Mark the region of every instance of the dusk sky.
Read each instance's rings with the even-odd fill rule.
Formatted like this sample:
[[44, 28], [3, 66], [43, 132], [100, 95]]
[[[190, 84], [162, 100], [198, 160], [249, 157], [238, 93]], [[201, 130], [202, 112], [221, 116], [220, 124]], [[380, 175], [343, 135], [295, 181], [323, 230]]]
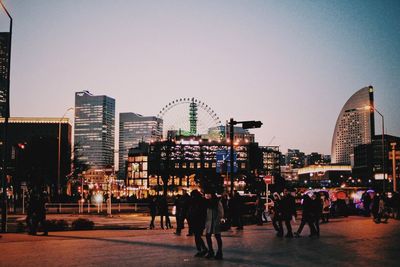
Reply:
[[[283, 152], [290, 148], [297, 148], [307, 153], [316, 152], [330, 154], [331, 142], [336, 119], [342, 107], [350, 96], [362, 87], [373, 85], [375, 89], [376, 108], [384, 115], [387, 134], [400, 135], [400, 1], [182, 1], [119, 1], [115, 0], [67, 1], [3, 0], [14, 19], [11, 71], [11, 116], [34, 116], [61, 117], [67, 108], [74, 106], [74, 92], [88, 90], [97, 95], [105, 94], [116, 99], [116, 119], [119, 112], [133, 112], [145, 115], [156, 115], [165, 104], [177, 98], [195, 97], [209, 104], [224, 122], [232, 117], [238, 120], [262, 120], [263, 128], [252, 131], [261, 145], [267, 145], [273, 137], [272, 145], [280, 145]], [[8, 31], [8, 20], [3, 11], [0, 17], [0, 31]], [[376, 133], [380, 133], [381, 118], [376, 116]]]

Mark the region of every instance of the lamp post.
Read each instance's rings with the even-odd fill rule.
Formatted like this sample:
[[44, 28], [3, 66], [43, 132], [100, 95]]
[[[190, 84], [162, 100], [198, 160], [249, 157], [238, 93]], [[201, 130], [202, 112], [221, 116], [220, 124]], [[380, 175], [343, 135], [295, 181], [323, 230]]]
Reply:
[[9, 94], [10, 96], [10, 76], [11, 50], [12, 30], [12, 26], [13, 20], [10, 14], [4, 5], [1, 0], [0, 0], [0, 4], [10, 20], [9, 34], [8, 45], [8, 57], [6, 75], [9, 76], [5, 78], [8, 79], [6, 91], [5, 89], [4, 117], [3, 146], [2, 169], [2, 187], [3, 193], [1, 202], [2, 212], [1, 219], [2, 217], [1, 228], [1, 232], [7, 232], [7, 183], [6, 185], [7, 176], [6, 172], [7, 168], [7, 162], [6, 164], [7, 156], [7, 134], [8, 122], [10, 115]]
[[75, 109], [71, 107], [67, 109], [64, 114], [61, 118], [59, 122], [58, 129], [58, 157], [57, 176], [57, 191], [58, 201], [60, 202], [61, 193], [60, 176], [61, 155], [61, 123], [62, 121], [65, 117], [68, 112], [68, 111], [73, 110]]
[[385, 151], [384, 134], [384, 116], [373, 106], [368, 106], [368, 108], [372, 109], [372, 110], [377, 112], [381, 117], [382, 125], [382, 140], [381, 138], [382, 144], [382, 164], [383, 182], [383, 193], [385, 193]]

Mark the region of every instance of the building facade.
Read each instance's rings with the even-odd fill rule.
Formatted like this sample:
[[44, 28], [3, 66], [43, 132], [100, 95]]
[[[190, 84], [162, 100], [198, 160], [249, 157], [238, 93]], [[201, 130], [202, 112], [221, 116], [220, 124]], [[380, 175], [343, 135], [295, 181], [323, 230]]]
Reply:
[[[66, 176], [71, 172], [71, 126], [67, 118], [10, 118], [8, 126], [8, 135], [7, 160], [9, 169], [8, 174], [10, 177], [9, 182], [17, 193], [20, 192], [22, 183], [28, 186], [48, 186], [53, 196], [56, 192], [58, 169], [58, 136], [60, 128], [60, 184], [63, 189], [67, 180]], [[0, 131], [4, 130], [4, 119], [0, 119]]]
[[333, 135], [331, 150], [331, 159], [333, 164], [344, 164], [351, 165], [351, 156], [355, 147], [358, 145], [371, 143], [374, 136], [374, 112], [372, 108], [374, 106], [373, 91], [374, 91], [372, 85], [361, 89], [350, 97], [343, 107], [338, 117]]
[[8, 109], [9, 88], [10, 78], [9, 62], [10, 46], [9, 41], [10, 33], [6, 32], [1, 32], [0, 35], [0, 117], [4, 118]]
[[115, 101], [113, 98], [103, 95], [98, 96], [92, 95], [89, 91], [75, 92], [75, 120], [74, 147], [75, 155], [78, 159], [86, 164], [90, 169], [104, 169], [114, 166], [114, 147], [115, 125]]
[[129, 149], [133, 148], [138, 146], [139, 142], [144, 142], [151, 143], [149, 142], [160, 140], [162, 137], [162, 119], [158, 118], [154, 116], [143, 116], [139, 114], [133, 113], [120, 113], [119, 116], [119, 171], [118, 177], [125, 177], [126, 171], [126, 161], [127, 163]]

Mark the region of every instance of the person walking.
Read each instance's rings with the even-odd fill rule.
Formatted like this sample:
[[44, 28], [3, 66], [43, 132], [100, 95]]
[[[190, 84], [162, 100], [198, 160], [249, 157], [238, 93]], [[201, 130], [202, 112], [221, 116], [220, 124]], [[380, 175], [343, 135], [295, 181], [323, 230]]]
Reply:
[[[206, 258], [211, 259], [209, 258], [214, 258], [218, 260], [223, 260], [222, 247], [222, 241], [220, 227], [221, 220], [224, 218], [222, 202], [219, 200], [214, 192], [211, 193], [206, 195], [206, 200], [207, 211], [205, 227], [206, 231], [206, 237], [208, 248], [208, 252]], [[218, 249], [215, 255], [214, 252], [211, 237], [213, 234], [217, 242]]]
[[172, 228], [172, 227], [169, 216], [168, 204], [167, 202], [166, 195], [165, 197], [164, 195], [160, 197], [159, 202], [159, 208], [161, 224], [161, 228], [164, 229], [164, 216], [165, 218], [165, 225], [166, 229]]
[[305, 224], [308, 224], [310, 231], [310, 236], [312, 236], [316, 234], [316, 230], [313, 223], [312, 205], [312, 201], [309, 195], [308, 194], [304, 194], [302, 200], [302, 217], [300, 225], [298, 229], [294, 234], [295, 237], [300, 237]]
[[189, 208], [189, 217], [192, 224], [192, 229], [194, 236], [197, 252], [194, 257], [202, 257], [207, 254], [208, 250], [202, 238], [203, 230], [204, 232], [207, 213], [207, 209], [205, 200], [201, 193], [197, 190], [193, 190], [191, 193], [191, 200]]
[[[321, 195], [317, 192], [315, 192], [311, 197], [312, 201], [311, 203], [311, 207], [313, 222], [316, 231], [315, 234], [318, 238], [320, 235], [320, 231], [319, 222], [321, 218], [322, 210], [322, 202], [320, 196]], [[313, 234], [310, 235], [313, 236]]]
[[283, 192], [284, 194], [283, 198], [282, 198], [280, 207], [281, 211], [281, 217], [279, 221], [279, 225], [281, 229], [281, 233], [283, 236], [283, 232], [282, 221], [284, 221], [287, 229], [287, 234], [284, 236], [288, 238], [293, 238], [293, 234], [291, 224], [291, 222], [293, 215], [295, 218], [296, 214], [295, 200], [294, 198], [290, 193], [286, 187]]
[[370, 217], [371, 209], [370, 211], [371, 201], [371, 197], [368, 191], [368, 190], [364, 192], [362, 196], [362, 200], [364, 211], [364, 216], [369, 217]]
[[273, 194], [273, 201], [274, 205], [270, 207], [270, 212], [272, 219], [272, 223], [278, 237], [282, 237], [283, 235], [282, 223], [280, 223], [282, 214], [281, 213], [280, 205], [281, 199], [279, 193], [275, 192]]
[[150, 224], [149, 229], [154, 229], [155, 227], [154, 223], [156, 215], [157, 215], [157, 200], [155, 196], [151, 196], [149, 200], [149, 210], [151, 218], [151, 220]]
[[322, 221], [323, 223], [327, 223], [329, 222], [330, 208], [331, 203], [329, 197], [328, 197], [324, 195], [321, 197], [322, 201]]
[[260, 195], [261, 194], [257, 194], [257, 198], [255, 204], [255, 210], [256, 208], [255, 214], [257, 225], [261, 226], [263, 225], [263, 221], [262, 219], [264, 210], [264, 206], [265, 207]]
[[192, 221], [189, 215], [189, 211], [191, 204], [191, 197], [186, 191], [182, 196], [181, 201], [182, 199], [182, 219], [181, 217], [182, 230], [184, 227], [184, 221], [186, 220], [188, 227], [188, 231], [187, 236], [193, 236]]
[[173, 233], [180, 236], [181, 232], [184, 223], [183, 210], [182, 196], [179, 194], [178, 194], [175, 199], [174, 205], [175, 207], [175, 215], [177, 227], [176, 228], [176, 232]]
[[243, 230], [243, 222], [242, 217], [243, 207], [243, 203], [242, 198], [239, 193], [235, 190], [234, 193], [233, 197], [232, 197], [230, 206], [231, 210], [232, 217], [233, 223], [238, 227], [235, 229], [239, 230]]

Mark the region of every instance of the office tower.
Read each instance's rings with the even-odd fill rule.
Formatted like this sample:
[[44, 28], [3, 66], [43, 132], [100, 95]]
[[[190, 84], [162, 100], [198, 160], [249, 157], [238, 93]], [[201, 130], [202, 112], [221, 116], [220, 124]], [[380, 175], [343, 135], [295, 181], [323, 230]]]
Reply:
[[357, 145], [370, 143], [374, 137], [374, 112], [372, 108], [374, 103], [373, 100], [373, 86], [369, 86], [361, 89], [350, 97], [343, 107], [338, 117], [333, 135], [331, 151], [332, 163], [345, 164], [350, 165], [351, 161], [350, 156], [354, 153], [354, 149]]
[[128, 153], [131, 148], [138, 146], [139, 142], [143, 141], [148, 143], [152, 141], [160, 140], [162, 137], [162, 126], [163, 120], [154, 116], [143, 116], [139, 114], [133, 113], [120, 113], [119, 120], [119, 178], [125, 178], [125, 164], [128, 158]]
[[75, 92], [75, 115], [74, 152], [76, 157], [90, 168], [95, 169], [104, 169], [114, 166], [114, 144], [115, 122], [115, 101], [114, 99], [104, 95], [97, 96], [93, 95], [88, 91]]

